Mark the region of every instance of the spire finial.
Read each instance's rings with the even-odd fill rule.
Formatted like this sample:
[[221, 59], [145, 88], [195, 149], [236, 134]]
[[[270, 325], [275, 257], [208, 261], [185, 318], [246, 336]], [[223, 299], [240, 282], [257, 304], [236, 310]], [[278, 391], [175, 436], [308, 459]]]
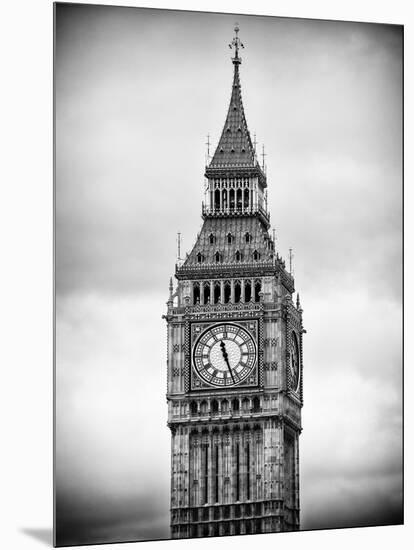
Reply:
[[241, 63], [241, 59], [238, 54], [239, 50], [239, 48], [244, 48], [243, 44], [238, 37], [239, 27], [238, 23], [236, 23], [234, 28], [235, 34], [231, 43], [229, 46], [231, 49], [235, 48], [235, 55], [233, 59], [232, 57], [233, 64], [237, 65]]

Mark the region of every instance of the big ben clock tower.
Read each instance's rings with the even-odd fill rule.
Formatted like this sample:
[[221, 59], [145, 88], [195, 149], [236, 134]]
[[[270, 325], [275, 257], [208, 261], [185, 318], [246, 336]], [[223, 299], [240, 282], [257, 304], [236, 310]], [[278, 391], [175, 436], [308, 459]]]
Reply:
[[234, 50], [232, 94], [225, 123], [217, 148], [205, 171], [208, 187], [202, 209], [203, 225], [193, 248], [183, 263], [176, 266], [176, 288], [171, 281], [166, 319], [168, 327], [168, 425], [171, 431], [171, 537], [178, 538], [299, 530], [299, 441], [303, 387], [302, 312], [298, 296], [293, 302], [294, 281], [275, 249], [275, 244], [269, 233], [270, 224], [266, 201], [267, 179], [264, 170], [258, 163], [244, 113], [239, 76], [241, 60], [238, 53], [242, 47], [236, 26], [232, 46]]

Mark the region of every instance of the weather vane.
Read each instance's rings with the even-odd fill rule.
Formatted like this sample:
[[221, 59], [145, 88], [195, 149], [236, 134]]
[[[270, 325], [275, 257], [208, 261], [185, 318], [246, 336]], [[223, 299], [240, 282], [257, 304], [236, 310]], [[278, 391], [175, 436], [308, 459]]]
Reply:
[[233, 58], [233, 62], [235, 63], [239, 63], [242, 61], [241, 60], [238, 55], [239, 48], [244, 48], [244, 45], [240, 40], [238, 36], [239, 28], [238, 23], [236, 23], [234, 28], [235, 34], [231, 44], [228, 45], [231, 49], [235, 48], [235, 57]]

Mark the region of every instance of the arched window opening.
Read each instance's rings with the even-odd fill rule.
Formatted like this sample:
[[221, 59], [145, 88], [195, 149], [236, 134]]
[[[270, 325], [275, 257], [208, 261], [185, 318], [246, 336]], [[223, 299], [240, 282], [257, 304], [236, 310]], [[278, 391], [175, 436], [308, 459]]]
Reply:
[[239, 400], [235, 398], [236, 399], [233, 399], [231, 403], [232, 411], [234, 412], [238, 412], [239, 410]]
[[221, 410], [222, 414], [227, 414], [229, 409], [229, 404], [227, 400], [225, 398], [221, 403]]
[[204, 256], [200, 251], [197, 255], [197, 262], [199, 263], [203, 263], [204, 261]]
[[224, 284], [224, 301], [225, 303], [229, 303], [231, 298], [231, 285], [230, 281], [226, 281]]
[[227, 243], [230, 244], [233, 242], [234, 238], [232, 234], [230, 233], [228, 233], [227, 238]]
[[196, 415], [198, 411], [197, 407], [197, 403], [194, 401], [193, 400], [190, 404], [190, 411], [191, 415]]
[[234, 294], [235, 303], [239, 303], [241, 299], [241, 283], [240, 281], [236, 281], [235, 283], [234, 290], [235, 296]]
[[245, 241], [246, 243], [250, 243], [251, 241], [251, 234], [248, 232], [246, 232], [245, 237]]
[[261, 281], [257, 280], [259, 281], [255, 281], [254, 290], [254, 301], [259, 303], [260, 299], [261, 285]]
[[211, 233], [209, 236], [209, 240], [210, 244], [214, 244], [216, 241], [216, 239], [215, 235]]
[[195, 305], [200, 303], [200, 284], [197, 282], [193, 284], [193, 304]]
[[236, 251], [235, 258], [236, 262], [240, 262], [242, 259], [242, 255], [240, 251]]
[[242, 411], [245, 413], [249, 412], [249, 402], [248, 398], [244, 398], [242, 401]]
[[258, 397], [254, 397], [253, 402], [253, 412], [260, 412], [260, 399]]
[[214, 304], [216, 304], [220, 302], [221, 292], [220, 283], [216, 281], [214, 285]]
[[221, 254], [217, 251], [215, 254], [215, 261], [216, 263], [220, 263], [221, 261]]
[[214, 399], [211, 403], [211, 411], [213, 414], [217, 414], [218, 412], [218, 401]]
[[219, 210], [220, 206], [220, 190], [218, 189], [216, 189], [214, 193], [214, 206], [216, 210]]
[[200, 411], [202, 415], [206, 415], [207, 413], [207, 401], [202, 401], [200, 405]]
[[244, 190], [244, 207], [245, 209], [249, 207], [249, 191], [246, 187]]
[[253, 253], [253, 257], [254, 261], [258, 261], [260, 259], [260, 255], [257, 251], [256, 249]]
[[222, 192], [222, 208], [225, 209], [227, 208], [227, 191], [225, 188]]
[[237, 189], [237, 194], [236, 192], [237, 200], [237, 209], [240, 210], [242, 209], [242, 189], [238, 188], [240, 189]]
[[251, 300], [252, 293], [251, 292], [251, 284], [250, 280], [246, 280], [245, 283], [245, 302], [250, 302]]
[[230, 207], [230, 211], [233, 211], [235, 206], [235, 193], [234, 189], [230, 189], [229, 196]]
[[209, 304], [210, 302], [210, 284], [209, 282], [205, 282], [204, 285], [204, 304]]

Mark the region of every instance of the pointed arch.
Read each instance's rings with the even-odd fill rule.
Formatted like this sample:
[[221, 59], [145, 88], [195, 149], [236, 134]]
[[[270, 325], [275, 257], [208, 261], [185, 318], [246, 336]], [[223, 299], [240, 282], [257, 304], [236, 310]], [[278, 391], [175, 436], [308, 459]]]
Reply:
[[252, 293], [251, 282], [248, 278], [246, 281], [245, 279], [245, 302], [249, 302], [251, 301]]
[[235, 206], [235, 192], [233, 188], [229, 190], [229, 201], [230, 211], [233, 211]]
[[214, 284], [214, 297], [213, 295], [214, 300], [214, 304], [216, 304], [220, 303], [221, 295], [221, 286], [219, 281], [215, 281]]
[[219, 409], [218, 405], [218, 401], [215, 399], [214, 398], [211, 402], [211, 410], [212, 414], [217, 414]]
[[227, 207], [227, 190], [225, 187], [222, 192], [222, 208], [224, 211]]
[[249, 208], [249, 190], [250, 189], [246, 188], [244, 190], [244, 208], [247, 209]]
[[193, 285], [193, 305], [196, 305], [200, 303], [200, 283], [198, 282], [194, 282]]
[[220, 208], [220, 190], [218, 189], [217, 188], [214, 192], [214, 206], [215, 210], [219, 210]]
[[209, 283], [208, 281], [203, 283], [204, 289], [204, 304], [209, 304], [211, 299], [210, 296], [211, 292], [210, 287], [210, 281]]
[[255, 302], [259, 302], [260, 301], [261, 285], [261, 280], [257, 279], [259, 280], [255, 280], [254, 287], [254, 300]]
[[239, 303], [241, 300], [241, 282], [240, 280], [236, 280], [234, 286], [234, 297], [235, 303]]
[[241, 188], [238, 188], [236, 194], [236, 202], [237, 210], [241, 210], [242, 208], [242, 200], [243, 202], [242, 195], [243, 193]]
[[228, 280], [224, 282], [224, 303], [229, 303], [231, 298], [231, 282]]

